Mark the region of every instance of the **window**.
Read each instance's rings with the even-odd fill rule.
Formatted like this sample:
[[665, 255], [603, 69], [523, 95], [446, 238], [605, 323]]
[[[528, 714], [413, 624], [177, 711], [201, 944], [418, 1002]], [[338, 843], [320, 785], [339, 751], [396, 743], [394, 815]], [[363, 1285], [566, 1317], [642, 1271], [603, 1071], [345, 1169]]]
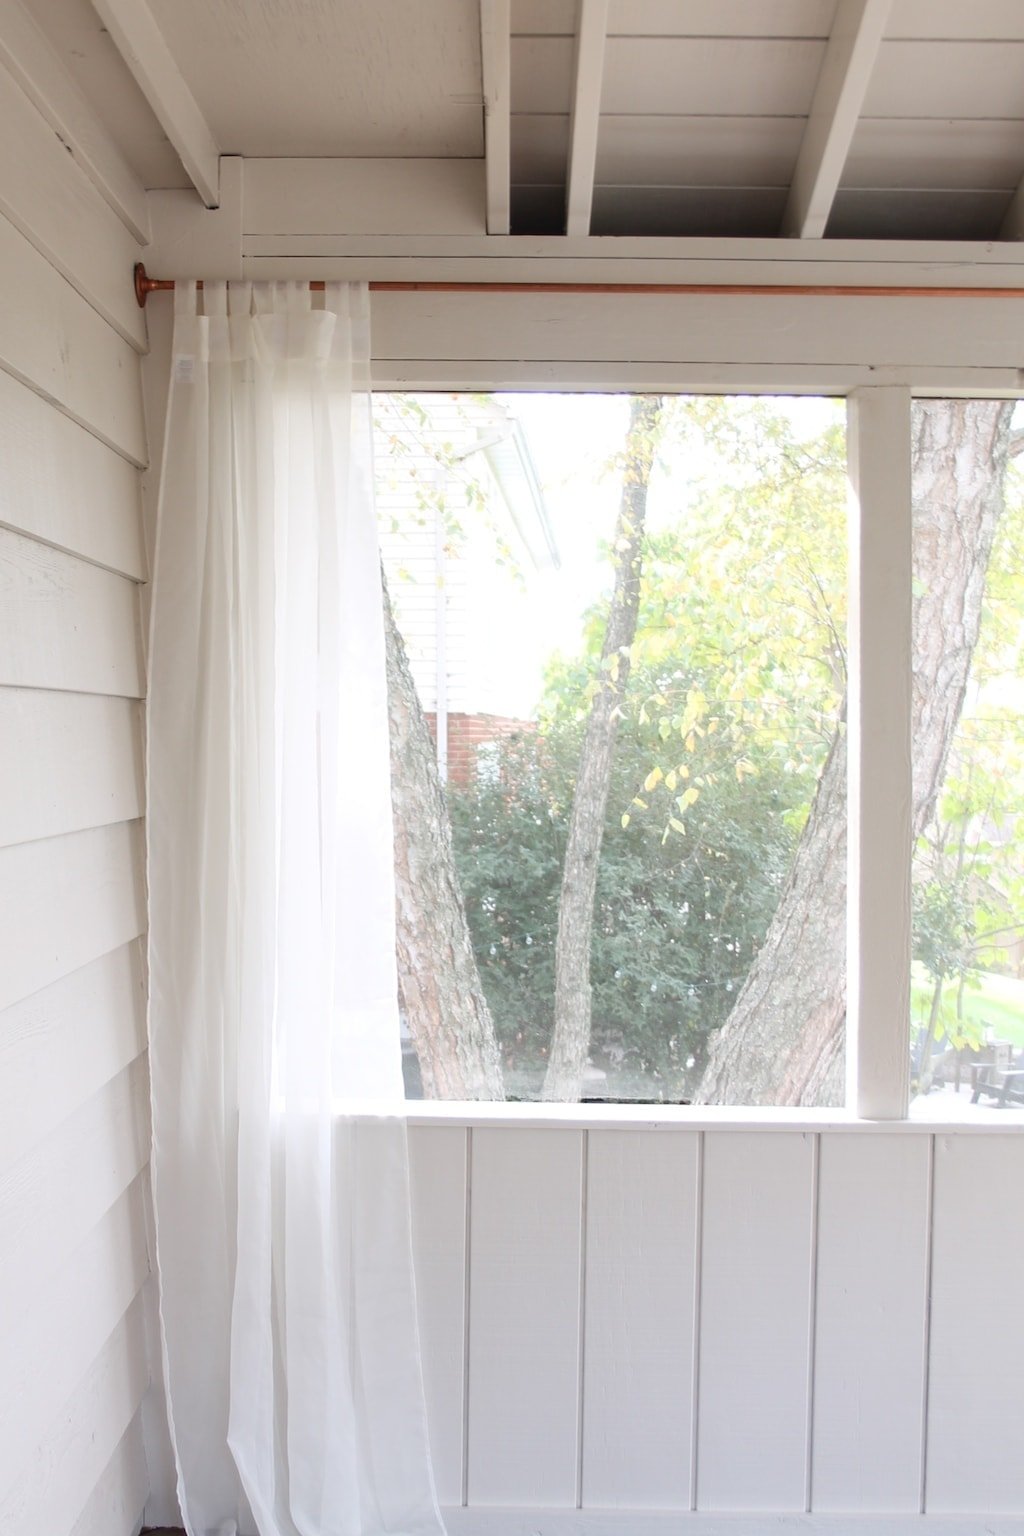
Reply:
[[[398, 849], [407, 931], [400, 943], [409, 1092], [416, 1096], [640, 1102], [837, 1105], [844, 1102], [848, 835], [857, 849], [852, 992], [855, 1090], [887, 1055], [889, 1114], [908, 1073], [915, 1114], [974, 1115], [987, 1104], [1024, 1102], [1024, 1010], [1016, 820], [1021, 802], [1021, 494], [1013, 458], [1012, 402], [919, 401], [912, 407], [909, 434], [852, 449], [875, 516], [855, 525], [864, 557], [853, 585], [862, 635], [847, 634], [847, 475], [843, 401], [786, 398], [573, 396], [379, 396], [381, 542], [390, 594], [408, 665], [399, 676], [426, 713], [420, 731], [446, 790], [424, 818], [423, 758], [405, 741], [395, 760], [397, 823], [404, 795], [430, 846]], [[901, 754], [887, 727], [906, 669], [913, 770], [900, 811]], [[639, 591], [635, 619], [614, 614], [632, 573]], [[893, 1009], [912, 948], [910, 1017]], [[892, 854], [905, 833], [914, 861], [902, 882]], [[858, 656], [861, 668], [847, 734], [847, 673]], [[913, 911], [912, 939], [903, 940], [901, 889]], [[643, 491], [622, 522], [623, 482]], [[847, 753], [862, 753], [847, 806]], [[887, 419], [906, 422], [906, 391]], [[891, 590], [905, 538], [905, 573]]]
[[[426, 889], [449, 826], [430, 833], [433, 856], [407, 849], [400, 833], [400, 940], [412, 1090], [443, 1097], [457, 1057], [477, 1074], [468, 1087], [487, 1098], [763, 1102], [789, 1093], [784, 1073], [818, 1071], [823, 1097], [841, 1080], [845, 991], [845, 760], [841, 722], [845, 686], [845, 443], [841, 402], [712, 398], [636, 402], [624, 396], [378, 397], [378, 491], [386, 579], [409, 665], [395, 675], [417, 694], [445, 780], [450, 825], [450, 861], [464, 900], [470, 966], [445, 978], [452, 934], [464, 920], [454, 907], [434, 925], [447, 896], [435, 883]], [[395, 759], [396, 803], [422, 807], [424, 756], [406, 741]], [[808, 1032], [830, 1021], [824, 1046], [794, 1051], [781, 1076], [778, 1043], [802, 1008]], [[653, 446], [641, 509], [632, 495], [623, 521], [623, 491]], [[639, 585], [636, 615], [624, 619], [617, 604], [632, 575]], [[597, 849], [596, 882], [591, 893], [586, 872]]]
[[920, 1106], [929, 1100], [954, 1114], [971, 1114], [973, 1105], [1024, 1104], [1024, 889], [1021, 882], [1020, 816], [1024, 805], [1024, 593], [1021, 581], [1024, 515], [1020, 476], [1013, 462], [1015, 404], [998, 401], [938, 401], [916, 412], [913, 439], [914, 534], [913, 731], [914, 807], [912, 1021], [912, 1090]]

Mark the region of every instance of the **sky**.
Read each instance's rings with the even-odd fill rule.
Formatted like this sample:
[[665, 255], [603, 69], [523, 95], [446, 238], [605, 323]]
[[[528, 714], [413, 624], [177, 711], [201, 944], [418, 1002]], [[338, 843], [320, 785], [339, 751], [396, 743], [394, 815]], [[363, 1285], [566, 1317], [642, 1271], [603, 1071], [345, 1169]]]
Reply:
[[[580, 648], [582, 613], [610, 583], [610, 568], [600, 557], [600, 546], [612, 536], [620, 489], [614, 460], [623, 443], [628, 421], [629, 395], [514, 393], [494, 397], [521, 421], [547, 505], [562, 563], [556, 576], [532, 584], [534, 618], [544, 635], [547, 651], [559, 650], [571, 654]], [[680, 460], [652, 476], [648, 524], [677, 519], [687, 499], [687, 478]], [[841, 407], [841, 402], [811, 397], [791, 397], [774, 401], [812, 436], [823, 429]]]

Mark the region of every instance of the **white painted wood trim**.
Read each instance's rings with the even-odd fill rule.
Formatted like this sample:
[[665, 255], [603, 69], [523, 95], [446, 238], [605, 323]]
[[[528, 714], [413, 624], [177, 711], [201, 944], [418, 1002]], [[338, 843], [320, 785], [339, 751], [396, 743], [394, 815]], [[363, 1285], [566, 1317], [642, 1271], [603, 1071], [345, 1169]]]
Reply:
[[971, 1119], [958, 1122], [940, 1118], [927, 1100], [914, 1106], [914, 1117], [894, 1122], [859, 1117], [853, 1110], [750, 1106], [596, 1105], [567, 1105], [528, 1103], [433, 1101], [409, 1101], [403, 1106], [410, 1127], [467, 1126], [474, 1129], [498, 1126], [537, 1130], [576, 1129], [670, 1132], [688, 1128], [714, 1133], [772, 1132], [782, 1134], [798, 1132], [850, 1132], [858, 1135], [903, 1134], [914, 1136], [996, 1134], [1024, 1135], [1024, 1110], [972, 1106]]
[[592, 211], [608, 10], [608, 0], [578, 0], [577, 27], [566, 200], [566, 234], [571, 237], [589, 236]]
[[[488, 248], [485, 219], [488, 170], [480, 159], [450, 159], [399, 157], [342, 159], [283, 158], [271, 161], [237, 161], [243, 168], [242, 230], [294, 230], [293, 249], [330, 233], [342, 220], [352, 235], [372, 239], [473, 239]], [[217, 271], [192, 268], [188, 276], [231, 276]], [[206, 224], [207, 213], [198, 214], [198, 226]]]
[[898, 1119], [906, 1115], [908, 1103], [911, 891], [910, 882], [912, 778], [911, 755], [911, 400], [909, 388], [860, 389], [849, 398], [848, 450], [852, 493], [849, 529], [848, 857], [847, 1103], [865, 1118]]
[[216, 208], [219, 198], [218, 147], [211, 130], [173, 56], [146, 0], [94, 0], [94, 6], [179, 157], [185, 170], [206, 206]]
[[722, 392], [724, 370], [755, 371], [783, 385], [790, 377], [823, 387], [830, 375], [845, 393], [858, 378], [873, 379], [881, 368], [901, 383], [917, 386], [926, 370], [944, 370], [954, 382], [958, 368], [994, 367], [1006, 375], [1021, 367], [1020, 335], [1024, 334], [1024, 299], [920, 298], [909, 304], [895, 297], [846, 297], [791, 295], [634, 293], [612, 297], [601, 293], [473, 292], [374, 292], [372, 302], [375, 379], [385, 373], [389, 362], [427, 376], [448, 364], [450, 374], [481, 378], [490, 363], [494, 388], [529, 363], [535, 379], [562, 388], [589, 363], [595, 382], [629, 366], [643, 388], [668, 373], [682, 381], [703, 374], [707, 388]]
[[378, 390], [605, 392], [630, 391], [729, 394], [779, 393], [842, 396], [863, 385], [910, 384], [916, 396], [942, 398], [1018, 398], [1021, 393], [1020, 370], [1009, 366], [875, 366], [861, 363], [829, 364], [672, 363], [615, 359], [578, 361], [446, 359], [437, 362], [421, 358], [382, 358], [372, 361], [371, 388]]
[[510, 136], [510, 52], [510, 0], [481, 0], [481, 43], [486, 173], [486, 227], [488, 235], [510, 235]]
[[[331, 201], [344, 161], [245, 159], [245, 255], [337, 259], [354, 256], [401, 259], [411, 264], [438, 258], [517, 262], [525, 282], [531, 270], [540, 280], [587, 281], [605, 281], [893, 283], [941, 286], [1024, 286], [1024, 252], [1013, 242], [924, 241], [827, 239], [794, 241], [780, 238], [495, 236], [455, 233], [374, 232], [352, 227], [353, 210]], [[273, 193], [286, 168], [293, 167], [304, 183], [278, 204]], [[436, 190], [443, 191], [442, 162], [422, 160], [424, 196], [433, 176]], [[322, 204], [316, 227], [311, 227], [304, 213], [312, 203]], [[292, 221], [291, 209], [303, 210], [302, 222]], [[406, 273], [411, 279], [420, 277], [419, 267]], [[484, 267], [493, 277], [500, 269]], [[554, 263], [545, 272], [540, 263]]]
[[0, 0], [0, 59], [140, 245], [150, 238], [146, 192], [49, 42], [18, 0]]
[[840, 0], [818, 80], [781, 225], [780, 235], [822, 239], [891, 10], [892, 0]]
[[1024, 1536], [1024, 1518], [982, 1513], [951, 1516], [768, 1513], [744, 1514], [624, 1509], [469, 1508], [441, 1506], [449, 1536], [777, 1536], [878, 1536]]
[[[215, 274], [228, 281], [242, 278], [242, 199], [244, 159], [237, 156], [222, 156], [220, 160], [220, 199], [217, 209], [207, 209], [190, 189], [170, 189], [148, 193], [152, 227], [152, 241], [145, 253], [146, 266], [153, 274], [168, 278], [191, 278], [201, 274]], [[148, 324], [152, 325], [157, 306], [150, 302], [146, 312]], [[151, 452], [150, 463], [158, 463], [158, 458]], [[150, 446], [152, 451], [153, 427], [150, 423]]]

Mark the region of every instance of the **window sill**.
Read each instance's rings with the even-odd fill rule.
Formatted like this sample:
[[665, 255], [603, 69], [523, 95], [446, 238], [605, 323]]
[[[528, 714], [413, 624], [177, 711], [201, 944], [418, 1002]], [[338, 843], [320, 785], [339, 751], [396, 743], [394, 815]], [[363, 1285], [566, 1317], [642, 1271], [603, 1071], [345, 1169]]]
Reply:
[[407, 1101], [406, 1112], [410, 1127], [447, 1125], [483, 1128], [662, 1130], [769, 1131], [884, 1133], [1024, 1133], [1024, 1109], [971, 1106], [967, 1117], [968, 1099], [964, 1094], [960, 1116], [941, 1114], [925, 1100], [912, 1106], [907, 1120], [865, 1120], [843, 1109], [649, 1105], [509, 1103], [446, 1101]]

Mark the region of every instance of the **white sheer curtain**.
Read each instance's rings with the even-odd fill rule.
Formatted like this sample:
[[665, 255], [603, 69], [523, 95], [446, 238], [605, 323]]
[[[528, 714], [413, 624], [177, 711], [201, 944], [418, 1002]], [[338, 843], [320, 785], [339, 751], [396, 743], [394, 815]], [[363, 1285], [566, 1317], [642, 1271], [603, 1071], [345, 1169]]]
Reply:
[[415, 1314], [394, 954], [394, 896], [382, 608], [371, 477], [367, 290], [333, 284], [315, 309], [307, 285], [209, 284], [200, 308], [194, 283], [176, 288], [173, 357], [153, 584], [148, 760], [153, 1175], [166, 1382], [182, 1510], [190, 1536], [359, 1536], [441, 1532], [429, 1465]]

